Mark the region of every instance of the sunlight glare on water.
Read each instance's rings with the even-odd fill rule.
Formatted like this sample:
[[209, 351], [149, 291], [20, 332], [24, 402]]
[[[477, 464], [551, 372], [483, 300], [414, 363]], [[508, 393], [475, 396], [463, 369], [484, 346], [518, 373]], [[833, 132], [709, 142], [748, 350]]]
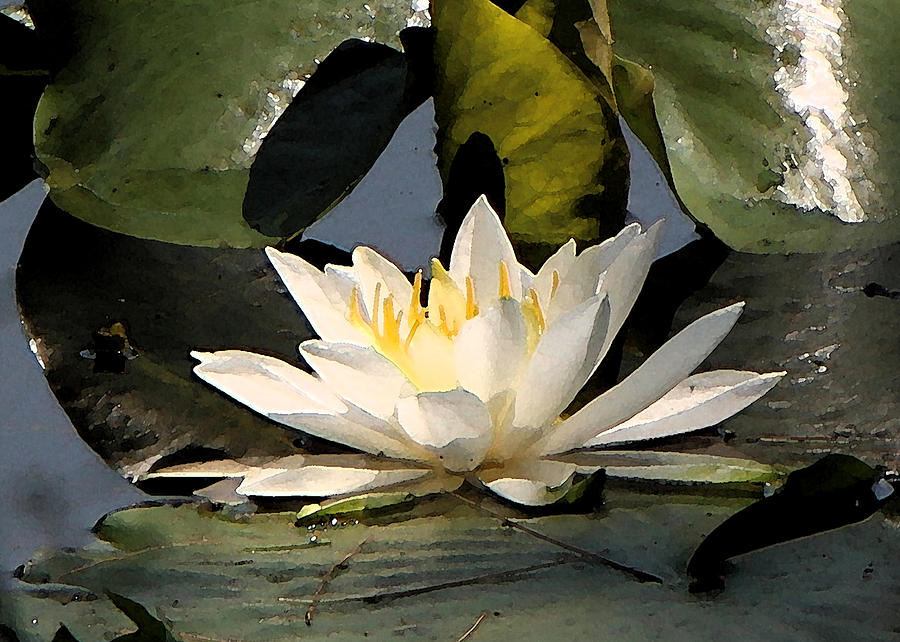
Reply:
[[781, 0], [766, 33], [775, 48], [780, 65], [773, 78], [787, 108], [798, 115], [805, 126], [806, 148], [799, 162], [792, 153], [785, 163], [785, 181], [777, 190], [785, 202], [806, 209], [818, 208], [831, 213], [847, 223], [866, 221], [867, 195], [872, 187], [865, 170], [873, 165], [875, 154], [864, 142], [865, 117], [851, 112], [848, 103], [857, 84], [847, 67], [847, 56], [843, 38], [850, 26], [840, 0]]

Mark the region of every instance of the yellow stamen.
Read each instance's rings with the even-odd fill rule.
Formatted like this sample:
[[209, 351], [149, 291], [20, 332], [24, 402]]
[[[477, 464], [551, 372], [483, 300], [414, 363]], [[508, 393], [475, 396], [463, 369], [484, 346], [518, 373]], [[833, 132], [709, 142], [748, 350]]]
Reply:
[[530, 300], [529, 302], [535, 314], [539, 330], [542, 334], [546, 327], [545, 319], [540, 304], [537, 292], [532, 287], [528, 292]]
[[372, 315], [371, 326], [377, 337], [379, 333], [379, 308], [381, 285], [380, 281], [375, 284], [374, 300], [372, 308]]
[[383, 302], [383, 325], [382, 340], [386, 343], [395, 346], [399, 346], [399, 325], [393, 311], [393, 296], [388, 296]]
[[507, 298], [511, 297], [511, 289], [510, 278], [508, 268], [504, 261], [501, 261], [499, 265], [499, 276], [500, 280], [499, 285], [499, 296], [502, 298]]
[[412, 342], [414, 336], [417, 330], [422, 322], [418, 317], [412, 323], [409, 333], [405, 341], [404, 346], [404, 350], [408, 351]]
[[552, 282], [550, 296], [551, 301], [554, 298], [559, 286], [560, 282], [560, 278], [559, 274], [557, 270], [552, 270]]
[[466, 278], [466, 319], [468, 320], [474, 318], [478, 313], [478, 307], [475, 302], [474, 287], [474, 283], [472, 277], [467, 275]]
[[410, 323], [419, 319], [424, 312], [421, 303], [421, 294], [423, 279], [423, 275], [422, 270], [418, 270], [414, 278], [413, 289], [409, 309], [408, 318]]
[[439, 327], [446, 336], [451, 336], [450, 329], [447, 320], [446, 310], [443, 305], [439, 305], [438, 310], [439, 311], [440, 325]]

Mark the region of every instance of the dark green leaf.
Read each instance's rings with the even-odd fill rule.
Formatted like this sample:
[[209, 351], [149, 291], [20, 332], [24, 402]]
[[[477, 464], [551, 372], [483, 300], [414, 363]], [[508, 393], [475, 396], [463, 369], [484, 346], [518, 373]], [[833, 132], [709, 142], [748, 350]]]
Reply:
[[114, 605], [138, 626], [138, 631], [115, 638], [114, 642], [180, 642], [180, 638], [174, 636], [165, 624], [150, 614], [144, 606], [130, 599], [108, 590], [106, 595]]
[[243, 215], [250, 226], [269, 236], [288, 237], [297, 233], [340, 200], [365, 173], [384, 149], [401, 120], [426, 97], [407, 90], [413, 88], [406, 59], [401, 53], [388, 46], [358, 40], [350, 40], [343, 43], [324, 60], [263, 141], [250, 170], [250, 178], [243, 204]]
[[[78, 0], [66, 12], [54, 13], [55, 3], [48, 2], [37, 29], [72, 34], [74, 52], [44, 93], [35, 118], [35, 142], [40, 160], [48, 167], [52, 200], [63, 209], [91, 223], [129, 235], [202, 246], [260, 247], [272, 240], [252, 230], [243, 219], [241, 205], [247, 185], [250, 165], [263, 135], [300, 85], [314, 73], [317, 64], [345, 39], [366, 37], [399, 47], [398, 33], [415, 13], [408, 0], [319, 0], [308, 2], [250, 0], [224, 4], [213, 1], [113, 3], [97, 0]], [[320, 212], [306, 212], [310, 220]]]
[[262, 251], [188, 247], [138, 239], [99, 229], [60, 212], [49, 201], [44, 204], [25, 243], [17, 278], [18, 299], [26, 325], [45, 363], [49, 384], [85, 441], [119, 472], [138, 472], [159, 456], [170, 457], [183, 450], [184, 455], [209, 457], [289, 454], [296, 451], [291, 441], [305, 436], [258, 417], [199, 381], [192, 373], [191, 349], [212, 350], [238, 347], [281, 355], [295, 354], [296, 345], [311, 334], [293, 301], [285, 293]]
[[4, 96], [0, 102], [0, 122], [4, 123], [4, 162], [0, 177], [0, 200], [4, 200], [38, 176], [34, 167], [33, 133], [26, 124], [32, 120], [38, 100], [49, 78], [46, 57], [42, 55], [39, 41], [34, 32], [13, 19], [0, 15], [0, 95]]

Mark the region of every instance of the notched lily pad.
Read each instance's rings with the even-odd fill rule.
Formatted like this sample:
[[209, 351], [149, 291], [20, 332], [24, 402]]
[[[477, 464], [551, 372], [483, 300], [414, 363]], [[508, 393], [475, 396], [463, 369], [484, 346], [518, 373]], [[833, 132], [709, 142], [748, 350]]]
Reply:
[[18, 300], [26, 327], [45, 365], [49, 384], [83, 439], [120, 473], [137, 474], [162, 457], [171, 457], [182, 450], [205, 449], [208, 457], [292, 454], [298, 445], [312, 445], [313, 440], [254, 415], [202, 383], [192, 373], [191, 349], [243, 348], [283, 355], [295, 354], [297, 344], [311, 334], [294, 303], [287, 297], [262, 251], [186, 247], [132, 238], [96, 228], [67, 215], [46, 201], [26, 240], [17, 275]]

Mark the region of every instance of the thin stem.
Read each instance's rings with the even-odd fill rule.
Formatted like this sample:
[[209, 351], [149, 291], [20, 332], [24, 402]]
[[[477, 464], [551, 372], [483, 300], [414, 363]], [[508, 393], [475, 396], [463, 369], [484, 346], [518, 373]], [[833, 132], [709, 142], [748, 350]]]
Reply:
[[663, 583], [663, 579], [656, 575], [624, 564], [608, 558], [596, 553], [556, 539], [532, 529], [520, 523], [503, 516], [483, 506], [472, 500], [455, 493], [449, 493], [459, 500], [501, 521], [503, 525], [523, 532], [533, 537], [578, 554], [590, 561], [604, 565], [632, 576], [636, 580], [643, 582]]
[[487, 616], [487, 611], [483, 611], [473, 624], [456, 642], [463, 642], [471, 636], [484, 620]]
[[341, 560], [334, 564], [331, 568], [322, 578], [312, 598], [312, 600], [305, 614], [305, 622], [307, 626], [311, 626], [314, 613], [317, 608], [322, 596], [325, 592], [329, 583], [336, 575], [339, 570], [345, 570], [347, 564], [351, 557], [359, 553], [364, 545], [370, 541], [370, 538], [366, 538], [352, 550], [345, 555]]
[[[335, 604], [359, 601], [366, 603], [378, 603], [383, 601], [409, 597], [436, 591], [480, 584], [503, 582], [522, 575], [583, 560], [580, 556], [571, 556], [561, 559], [511, 570], [494, 572], [464, 579], [444, 582], [411, 589], [392, 590], [366, 595], [358, 595], [332, 599], [319, 600], [321, 604]], [[306, 604], [312, 601], [308, 599], [287, 597], [279, 597], [277, 601]]]

